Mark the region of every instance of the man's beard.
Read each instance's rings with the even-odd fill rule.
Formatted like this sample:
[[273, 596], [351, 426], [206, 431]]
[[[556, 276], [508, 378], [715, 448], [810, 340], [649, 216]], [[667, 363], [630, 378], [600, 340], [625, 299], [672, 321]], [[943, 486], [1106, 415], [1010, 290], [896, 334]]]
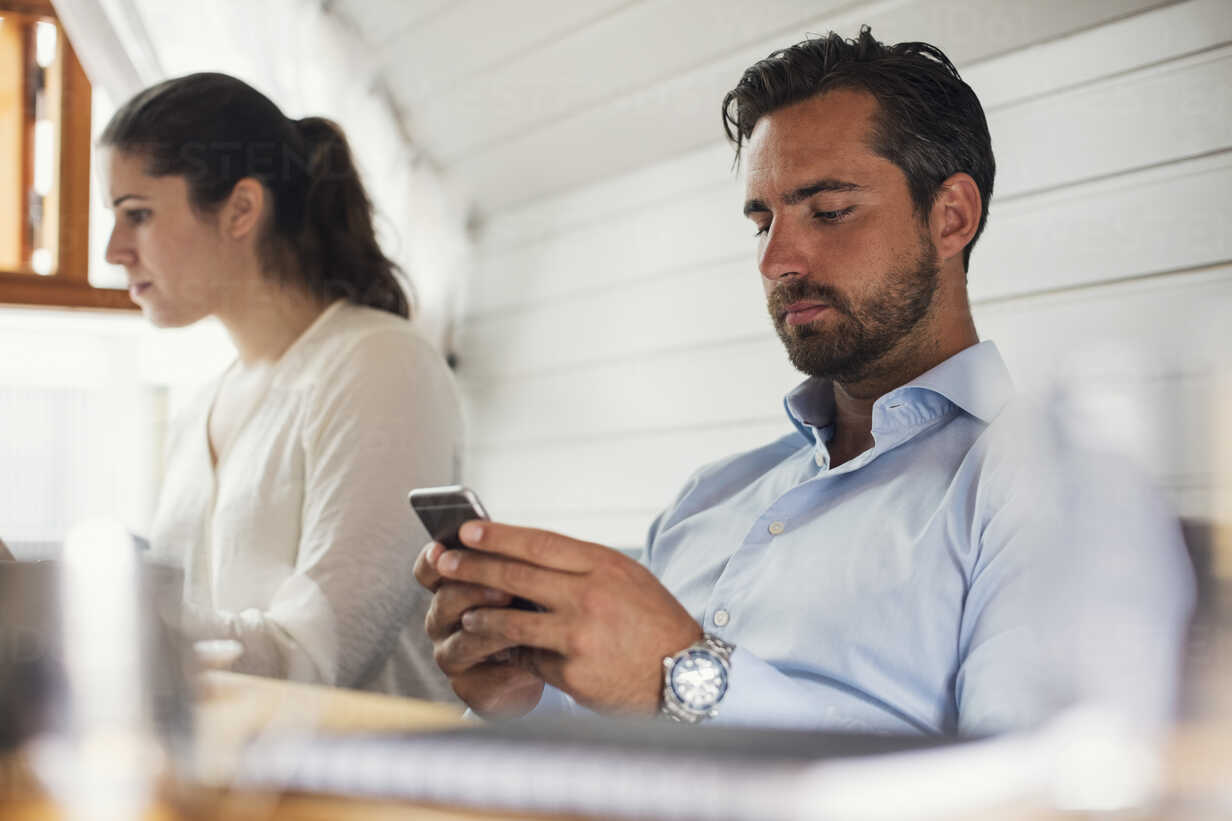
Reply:
[[[791, 363], [808, 376], [831, 379], [844, 384], [859, 382], [871, 375], [882, 358], [917, 326], [926, 314], [937, 289], [940, 269], [933, 244], [926, 237], [919, 257], [909, 270], [889, 273], [879, 291], [871, 298], [856, 304], [830, 286], [817, 284], [803, 278], [788, 281], [778, 287], [768, 296], [768, 308], [778, 334], [786, 347]], [[828, 326], [819, 330], [808, 324], [791, 326], [786, 323], [786, 306], [805, 300], [823, 301], [836, 314], [820, 318]]]

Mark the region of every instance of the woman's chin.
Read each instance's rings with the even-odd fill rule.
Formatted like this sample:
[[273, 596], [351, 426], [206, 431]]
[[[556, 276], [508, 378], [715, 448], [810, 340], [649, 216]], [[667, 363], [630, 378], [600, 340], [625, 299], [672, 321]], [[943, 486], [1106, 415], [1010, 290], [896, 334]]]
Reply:
[[163, 329], [181, 328], [193, 324], [203, 318], [205, 314], [172, 311], [155, 304], [143, 302], [140, 306], [146, 320], [156, 328]]

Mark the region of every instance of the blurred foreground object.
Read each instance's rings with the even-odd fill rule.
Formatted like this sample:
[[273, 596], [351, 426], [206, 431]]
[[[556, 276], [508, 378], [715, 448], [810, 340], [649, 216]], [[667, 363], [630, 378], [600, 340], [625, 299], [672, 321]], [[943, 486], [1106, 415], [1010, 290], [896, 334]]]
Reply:
[[190, 701], [182, 654], [174, 635], [178, 577], [172, 569], [143, 565], [128, 532], [119, 524], [102, 521], [79, 526], [70, 533], [59, 562], [0, 563], [0, 623], [7, 657], [0, 673], [0, 724], [5, 748], [25, 743], [30, 766], [67, 819], [135, 818], [150, 802], [161, 778], [188, 749], [191, 735]]
[[1043, 819], [1056, 813], [1133, 810], [1149, 806], [1159, 787], [1159, 761], [1152, 743], [1112, 712], [1078, 710], [1060, 717], [1041, 730], [983, 740], [721, 727], [689, 727], [644, 719], [560, 718], [533, 719], [424, 734], [290, 734], [265, 738], [251, 747], [237, 769], [244, 790], [331, 794], [369, 800], [398, 800], [513, 812], [643, 819], [845, 819], [1004, 818], [998, 811], [1028, 809]]

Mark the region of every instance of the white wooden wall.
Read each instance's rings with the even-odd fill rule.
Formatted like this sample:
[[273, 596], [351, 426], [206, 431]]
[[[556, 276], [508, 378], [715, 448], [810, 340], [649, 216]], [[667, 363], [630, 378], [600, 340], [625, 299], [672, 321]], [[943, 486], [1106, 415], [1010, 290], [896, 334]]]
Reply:
[[[851, 35], [863, 21], [883, 40], [924, 39], [945, 48], [984, 102], [999, 166], [989, 225], [973, 256], [970, 283], [980, 335], [996, 340], [1022, 388], [1044, 390], [1067, 384], [1077, 426], [1085, 426], [1084, 408], [1105, 421], [1088, 426], [1093, 436], [1125, 435], [1186, 515], [1207, 515], [1211, 498], [1212, 385], [1228, 340], [1220, 325], [1232, 310], [1232, 5], [1226, 0], [1160, 2], [955, 2], [868, 2], [715, 56], [699, 67], [672, 65], [670, 41], [647, 32], [647, 53], [629, 61], [634, 90], [578, 114], [569, 107], [581, 79], [561, 79], [526, 111], [513, 106], [500, 116], [550, 121], [510, 145], [458, 160], [491, 210], [480, 229], [459, 357], [472, 439], [468, 478], [497, 516], [627, 548], [639, 547], [650, 522], [696, 466], [787, 432], [780, 396], [802, 377], [790, 368], [768, 321], [755, 264], [753, 231], [740, 214], [742, 192], [719, 128], [719, 99], [754, 58], [829, 27]], [[541, 188], [504, 189], [502, 168], [517, 156], [559, 150], [559, 161], [543, 165]], [[578, 118], [611, 124], [623, 149], [570, 145]], [[611, 172], [591, 181], [595, 150], [609, 153]], [[734, 4], [731, 15], [757, 14], [748, 4]], [[697, 142], [697, 122], [705, 122], [712, 135]], [[506, 67], [506, 83], [518, 83], [518, 67]]]

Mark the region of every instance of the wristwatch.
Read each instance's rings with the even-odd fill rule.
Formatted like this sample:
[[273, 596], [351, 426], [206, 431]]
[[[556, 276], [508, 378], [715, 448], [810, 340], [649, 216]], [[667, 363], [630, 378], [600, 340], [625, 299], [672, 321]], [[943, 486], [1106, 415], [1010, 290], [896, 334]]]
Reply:
[[672, 656], [663, 659], [664, 673], [663, 698], [660, 714], [679, 722], [697, 723], [717, 715], [719, 705], [727, 692], [730, 673], [730, 660], [735, 646], [706, 633], [702, 639]]

